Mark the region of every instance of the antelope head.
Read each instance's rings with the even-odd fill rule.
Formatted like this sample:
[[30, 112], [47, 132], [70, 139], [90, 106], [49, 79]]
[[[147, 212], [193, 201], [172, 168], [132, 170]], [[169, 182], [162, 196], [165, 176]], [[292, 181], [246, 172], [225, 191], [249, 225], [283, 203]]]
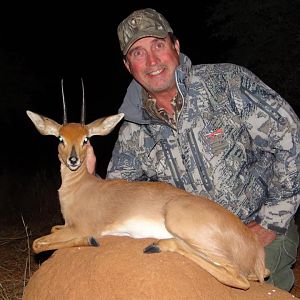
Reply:
[[58, 150], [60, 161], [66, 165], [71, 171], [77, 170], [83, 163], [86, 157], [86, 147], [90, 138], [95, 135], [103, 136], [109, 134], [124, 116], [124, 114], [122, 113], [98, 119], [89, 124], [85, 125], [85, 109], [84, 92], [83, 95], [83, 102], [81, 116], [81, 123], [68, 123], [67, 120], [66, 108], [63, 94], [63, 103], [64, 111], [63, 124], [60, 124], [51, 119], [28, 110], [26, 112], [28, 116], [34, 124], [38, 131], [43, 135], [53, 135], [57, 137], [59, 141]]

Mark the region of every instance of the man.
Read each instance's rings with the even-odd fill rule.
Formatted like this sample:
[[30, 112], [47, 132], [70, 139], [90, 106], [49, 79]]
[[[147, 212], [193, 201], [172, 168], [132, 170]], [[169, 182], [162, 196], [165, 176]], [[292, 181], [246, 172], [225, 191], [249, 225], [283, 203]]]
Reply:
[[[299, 192], [300, 184], [299, 167], [300, 161], [299, 120], [288, 103], [246, 68], [230, 64], [192, 65], [188, 57], [180, 52], [180, 45], [166, 19], [159, 13], [152, 9], [143, 9], [132, 12], [118, 27], [118, 35], [125, 66], [134, 78], [129, 87], [119, 111], [125, 113], [125, 120], [122, 126], [108, 167], [107, 178], [124, 178], [130, 180], [164, 181], [195, 194], [206, 195], [240, 217], [245, 224], [256, 233], [266, 251], [266, 265], [271, 271], [269, 281], [278, 287], [290, 291], [294, 282], [294, 276], [291, 268], [296, 259], [298, 243], [298, 231], [293, 219], [299, 204]], [[94, 167], [90, 158], [91, 171]], [[90, 157], [94, 155], [91, 148]]]

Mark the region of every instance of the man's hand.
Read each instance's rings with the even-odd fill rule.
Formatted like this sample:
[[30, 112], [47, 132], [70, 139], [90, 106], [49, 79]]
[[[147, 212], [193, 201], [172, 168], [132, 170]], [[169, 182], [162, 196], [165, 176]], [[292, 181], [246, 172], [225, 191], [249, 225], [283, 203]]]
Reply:
[[96, 157], [94, 153], [93, 148], [89, 142], [88, 141], [87, 148], [87, 152], [86, 161], [87, 169], [90, 174], [95, 175], [96, 165]]
[[248, 224], [247, 223], [247, 227], [258, 237], [258, 239], [260, 242], [264, 247], [270, 244], [276, 238], [276, 234], [275, 232], [264, 228], [260, 225], [258, 224], [254, 221], [253, 221]]

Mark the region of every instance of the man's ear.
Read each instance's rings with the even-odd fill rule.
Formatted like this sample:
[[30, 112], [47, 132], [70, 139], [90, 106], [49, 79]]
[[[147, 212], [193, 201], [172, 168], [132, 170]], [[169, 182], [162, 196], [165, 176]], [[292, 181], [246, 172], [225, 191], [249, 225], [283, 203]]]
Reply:
[[180, 44], [178, 39], [176, 39], [174, 46], [176, 51], [179, 56], [180, 53]]
[[129, 72], [130, 74], [131, 72], [130, 67], [128, 62], [124, 57], [123, 62], [126, 68]]

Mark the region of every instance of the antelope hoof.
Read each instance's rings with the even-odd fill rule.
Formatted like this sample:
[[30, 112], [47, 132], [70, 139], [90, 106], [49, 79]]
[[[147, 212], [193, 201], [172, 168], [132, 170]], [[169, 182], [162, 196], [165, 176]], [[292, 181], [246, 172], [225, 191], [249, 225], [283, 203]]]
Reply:
[[32, 248], [35, 254], [39, 254], [39, 253], [44, 251], [45, 249], [45, 245], [48, 243], [38, 240], [37, 240], [33, 242]]
[[148, 246], [142, 251], [147, 254], [156, 253], [160, 253], [161, 251], [158, 245], [154, 244], [152, 244]]
[[95, 247], [99, 247], [100, 245], [97, 240], [93, 237], [90, 237], [88, 240], [88, 244], [91, 246]]

